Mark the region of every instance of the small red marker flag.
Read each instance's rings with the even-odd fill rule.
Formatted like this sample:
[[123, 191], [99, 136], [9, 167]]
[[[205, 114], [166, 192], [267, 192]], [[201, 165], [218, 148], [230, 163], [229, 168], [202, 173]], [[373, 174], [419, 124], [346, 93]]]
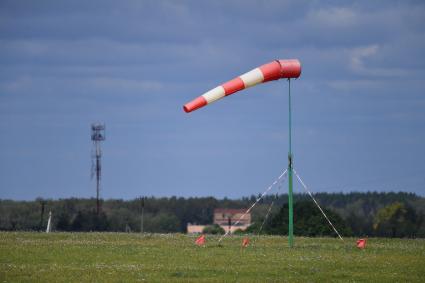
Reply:
[[242, 242], [242, 247], [246, 247], [249, 245], [249, 241], [250, 242], [248, 237], [245, 237]]
[[357, 241], [357, 247], [360, 249], [365, 249], [366, 245], [367, 239], [360, 239], [358, 240]]
[[195, 244], [199, 246], [201, 246], [205, 244], [205, 235], [202, 235], [196, 239]]

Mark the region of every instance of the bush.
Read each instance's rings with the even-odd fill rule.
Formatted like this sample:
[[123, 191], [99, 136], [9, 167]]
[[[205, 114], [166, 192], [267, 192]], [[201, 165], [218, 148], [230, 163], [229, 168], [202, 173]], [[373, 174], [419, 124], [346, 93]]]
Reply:
[[217, 224], [213, 224], [215, 225], [210, 225], [205, 227], [202, 232], [205, 234], [223, 234], [225, 233], [224, 229]]
[[247, 231], [246, 230], [238, 229], [234, 231], [233, 234], [236, 235], [243, 235], [247, 234]]

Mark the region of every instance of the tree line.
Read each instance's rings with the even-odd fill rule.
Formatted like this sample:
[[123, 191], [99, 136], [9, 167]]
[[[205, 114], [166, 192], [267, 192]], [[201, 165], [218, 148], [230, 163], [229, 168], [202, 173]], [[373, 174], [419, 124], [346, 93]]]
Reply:
[[[52, 228], [57, 231], [116, 231], [139, 232], [142, 227], [142, 207], [143, 209], [143, 231], [158, 233], [186, 232], [187, 223], [206, 225], [213, 223], [213, 212], [215, 208], [248, 208], [259, 196], [252, 196], [239, 199], [218, 199], [211, 197], [188, 198], [176, 197], [163, 198], [149, 197], [144, 199], [122, 200], [118, 199], [102, 200], [102, 211], [96, 214], [96, 200], [75, 198], [53, 200], [40, 198], [30, 201], [0, 200], [0, 230], [14, 231], [18, 230], [35, 231], [45, 231], [49, 211], [52, 211]], [[425, 198], [412, 193], [394, 192], [381, 193], [369, 192], [365, 193], [319, 193], [314, 196], [343, 236], [419, 237], [425, 237]], [[252, 226], [248, 229], [250, 233], [287, 234], [287, 195], [270, 195], [262, 199], [252, 211]], [[314, 236], [335, 234], [307, 194], [295, 194], [294, 221], [296, 235]], [[269, 217], [265, 218], [270, 208]]]

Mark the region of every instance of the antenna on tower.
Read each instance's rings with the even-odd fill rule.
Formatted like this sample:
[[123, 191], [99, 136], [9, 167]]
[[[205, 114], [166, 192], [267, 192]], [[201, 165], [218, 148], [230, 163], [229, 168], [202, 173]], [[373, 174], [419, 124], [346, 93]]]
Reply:
[[101, 158], [102, 154], [100, 142], [105, 140], [105, 124], [93, 123], [91, 126], [91, 140], [93, 141], [92, 158], [92, 179], [96, 174], [96, 213], [99, 214], [100, 210], [100, 206], [99, 193], [100, 189], [101, 171]]

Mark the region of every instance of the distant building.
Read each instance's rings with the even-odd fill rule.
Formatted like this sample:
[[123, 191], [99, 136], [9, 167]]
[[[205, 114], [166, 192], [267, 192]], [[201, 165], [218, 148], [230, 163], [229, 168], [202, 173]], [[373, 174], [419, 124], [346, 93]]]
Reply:
[[206, 225], [193, 225], [189, 223], [187, 225], [187, 233], [192, 234], [198, 234], [202, 233], [202, 232]]
[[218, 208], [214, 210], [214, 224], [220, 225], [227, 233], [230, 229], [231, 234], [238, 229], [242, 230], [246, 230], [251, 224], [251, 213], [247, 213], [245, 216], [246, 209], [236, 209]]
[[[251, 214], [248, 212], [245, 216], [246, 209], [236, 209], [220, 208], [214, 209], [213, 224], [217, 224], [223, 228], [227, 233], [230, 229], [230, 234], [238, 230], [246, 230], [251, 224]], [[202, 231], [206, 225], [193, 225], [189, 223], [187, 226], [187, 233], [202, 233]]]

